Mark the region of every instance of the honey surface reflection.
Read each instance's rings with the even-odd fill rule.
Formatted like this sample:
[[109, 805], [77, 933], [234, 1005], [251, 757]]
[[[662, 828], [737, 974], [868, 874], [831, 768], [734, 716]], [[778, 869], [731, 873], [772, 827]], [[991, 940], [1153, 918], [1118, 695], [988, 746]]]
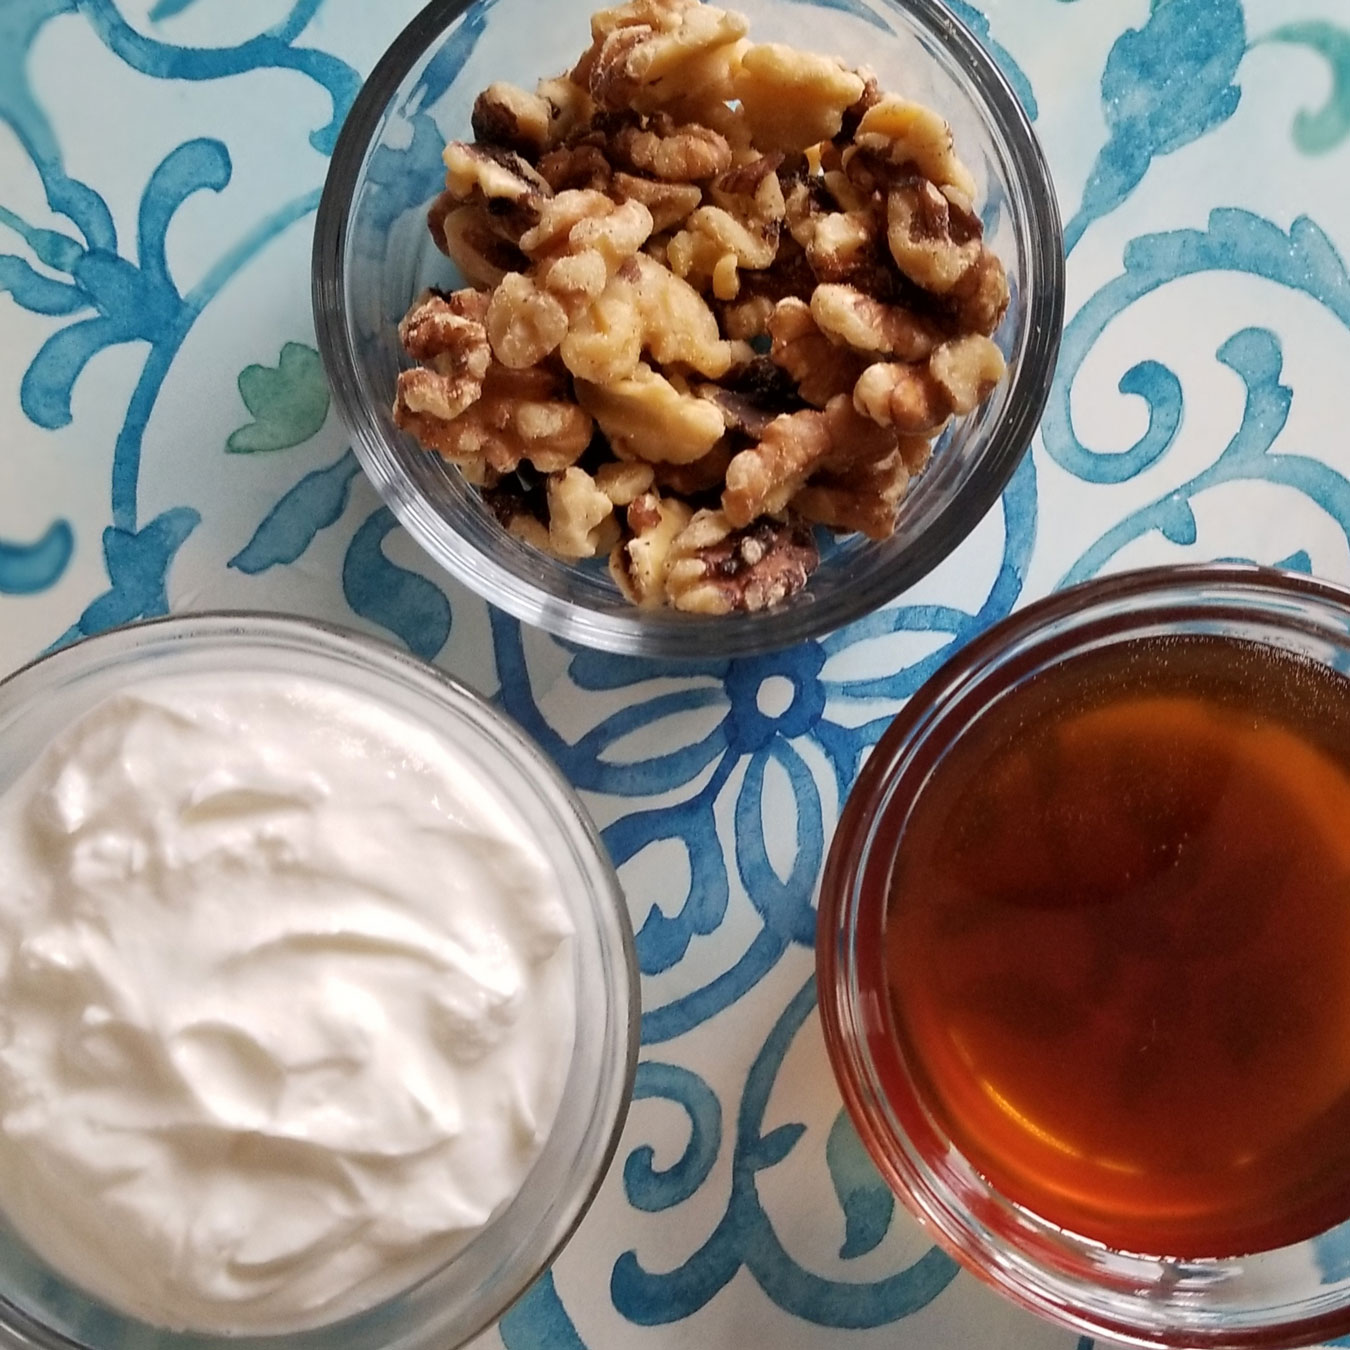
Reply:
[[886, 926], [886, 966], [896, 1033], [929, 1108], [967, 1158], [1002, 1194], [1052, 1222], [1121, 1250], [1185, 1257], [1233, 1255], [1305, 1239], [1350, 1214], [1350, 681], [1258, 644], [1195, 637], [1145, 640], [1075, 658], [1036, 677], [969, 727], [915, 802], [898, 849]]

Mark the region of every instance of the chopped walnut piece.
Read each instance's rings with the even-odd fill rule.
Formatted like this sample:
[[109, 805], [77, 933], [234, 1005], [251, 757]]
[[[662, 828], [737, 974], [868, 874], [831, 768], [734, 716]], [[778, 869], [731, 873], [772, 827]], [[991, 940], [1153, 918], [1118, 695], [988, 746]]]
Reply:
[[483, 203], [456, 206], [447, 191], [428, 210], [428, 223], [433, 240], [439, 249], [454, 262], [465, 280], [475, 287], [489, 288], [496, 285], [504, 275], [525, 265], [525, 259], [517, 247], [497, 231]]
[[849, 395], [841, 394], [832, 399], [825, 411], [807, 410], [774, 418], [765, 428], [757, 444], [736, 454], [728, 466], [721, 506], [732, 525], [742, 527], [759, 516], [777, 514], [785, 510], [809, 477], [824, 464], [840, 471], [878, 460], [896, 451], [896, 435], [881, 430], [854, 410]]
[[[716, 90], [720, 79], [730, 84], [731, 70], [738, 54], [737, 45], [749, 27], [744, 17], [701, 3], [638, 19], [629, 19], [614, 28], [593, 29], [596, 38], [573, 72], [573, 78], [583, 83], [601, 108], [653, 112], [684, 95]], [[721, 61], [701, 59], [723, 55], [725, 69]]]
[[715, 317], [704, 298], [687, 282], [653, 259], [639, 253], [625, 265], [624, 272], [634, 286], [643, 323], [643, 346], [660, 365], [686, 366], [704, 375], [715, 378], [724, 375], [733, 363], [732, 345], [720, 337]]
[[542, 214], [539, 225], [522, 237], [522, 247], [531, 258], [540, 262], [539, 279], [542, 286], [572, 310], [599, 296], [624, 263], [638, 251], [651, 233], [652, 215], [642, 203], [630, 200], [618, 206], [599, 193], [579, 191], [559, 194]]
[[546, 497], [542, 489], [526, 490], [515, 475], [511, 475], [484, 489], [482, 494], [483, 500], [501, 525], [514, 537], [531, 546], [544, 552], [549, 552]]
[[734, 528], [744, 527], [759, 516], [783, 511], [814, 468], [830, 450], [831, 443], [824, 414], [813, 409], [777, 417], [768, 424], [757, 444], [734, 455], [727, 469], [725, 490], [722, 495], [722, 507], [728, 521]]
[[540, 174], [549, 184], [555, 195], [570, 190], [587, 189], [604, 193], [610, 186], [614, 173], [613, 168], [601, 147], [583, 142], [574, 146], [559, 146], [550, 150], [540, 158], [538, 166]]
[[546, 98], [537, 93], [531, 93], [507, 82], [494, 82], [480, 93], [474, 103], [471, 120], [472, 129], [477, 142], [502, 147], [516, 152], [528, 159], [536, 159], [550, 143], [556, 119], [555, 111]]
[[564, 379], [541, 366], [518, 372], [493, 363], [484, 377], [481, 396], [462, 412], [449, 420], [409, 408], [401, 392], [393, 410], [396, 424], [412, 433], [423, 446], [460, 465], [482, 464], [501, 474], [514, 470], [524, 458], [543, 472], [557, 471], [575, 462], [590, 443], [593, 431], [592, 419], [568, 397]]
[[978, 333], [942, 343], [932, 354], [929, 361], [929, 372], [946, 396], [950, 411], [958, 416], [969, 413], [988, 397], [1005, 373], [1005, 360], [999, 348], [988, 338]]
[[590, 122], [596, 110], [594, 103], [584, 87], [564, 75], [540, 80], [535, 91], [550, 107], [550, 131], [547, 144], [551, 147], [560, 143], [577, 127]]
[[724, 484], [726, 470], [733, 453], [730, 438], [722, 437], [708, 453], [686, 464], [656, 463], [652, 465], [657, 487], [662, 491], [688, 499], [694, 499], [706, 494], [720, 493]]
[[554, 297], [541, 290], [530, 277], [517, 273], [508, 273], [494, 291], [485, 316], [486, 333], [494, 355], [503, 365], [513, 369], [522, 369], [535, 365], [555, 350], [567, 333], [568, 323], [566, 312]]
[[476, 291], [462, 291], [450, 296], [425, 291], [399, 325], [399, 338], [406, 351], [423, 365], [399, 374], [397, 401], [409, 412], [447, 420], [457, 416], [479, 397], [492, 359], [483, 320], [486, 296]]
[[841, 128], [844, 112], [859, 99], [864, 89], [864, 80], [835, 59], [773, 43], [751, 45], [741, 58], [740, 68], [733, 80], [733, 96], [739, 100], [750, 124], [753, 139], [762, 149], [799, 151], [835, 136]]
[[934, 434], [944, 425], [950, 414], [950, 399], [930, 371], [927, 363], [878, 363], [867, 367], [855, 385], [853, 398], [856, 410], [882, 426], [891, 426], [901, 433]]
[[766, 295], [751, 295], [732, 303], [727, 303], [721, 309], [721, 325], [728, 338], [734, 340], [749, 340], [768, 335], [769, 323], [776, 303]]
[[887, 238], [891, 254], [902, 273], [923, 288], [940, 295], [952, 292], [981, 257], [980, 240], [973, 238], [960, 241], [953, 235], [949, 200], [931, 183], [920, 178], [892, 187], [887, 199]]
[[609, 461], [599, 467], [594, 476], [597, 487], [604, 492], [615, 506], [627, 506], [651, 488], [655, 480], [653, 465], [637, 461]]
[[443, 157], [447, 169], [446, 190], [454, 200], [467, 203], [480, 201], [489, 204], [491, 224], [498, 233], [514, 242], [537, 222], [542, 205], [553, 193], [548, 183], [519, 153], [494, 146], [452, 142], [446, 146]]
[[644, 349], [662, 366], [683, 365], [713, 378], [725, 374], [733, 361], [733, 345], [720, 338], [715, 317], [696, 290], [652, 258], [640, 253], [627, 261], [604, 291], [587, 309], [576, 316], [561, 346], [562, 359], [574, 376], [601, 385], [632, 374]]
[[610, 157], [624, 163], [636, 171], [666, 181], [687, 183], [713, 178], [731, 165], [731, 149], [724, 137], [715, 131], [699, 125], [676, 125], [671, 118], [658, 115], [647, 130], [631, 124], [620, 128], [609, 142]]
[[913, 164], [922, 176], [940, 187], [951, 185], [970, 200], [977, 189], [972, 175], [955, 154], [950, 127], [936, 112], [920, 104], [888, 94], [863, 113], [854, 140], [859, 147], [881, 150], [892, 164]]
[[825, 474], [815, 477], [792, 498], [791, 509], [806, 520], [840, 531], [860, 532], [874, 539], [885, 539], [894, 533], [897, 508], [907, 492], [911, 476], [900, 452], [895, 450], [885, 457], [841, 475]]
[[607, 538], [606, 523], [613, 529], [613, 503], [596, 485], [594, 479], [581, 468], [574, 466], [550, 475], [547, 485], [549, 550], [557, 556], [570, 559], [591, 557], [602, 551], [607, 551], [613, 542]]
[[651, 492], [635, 497], [627, 512], [627, 523], [631, 536], [620, 541], [611, 552], [609, 564], [611, 574], [622, 592], [632, 602], [645, 607], [661, 606], [666, 601], [666, 583], [672, 542], [688, 525], [692, 515], [690, 508], [677, 498], [663, 498]]
[[816, 288], [810, 303], [810, 312], [818, 328], [830, 338], [863, 353], [897, 357], [909, 362], [929, 356], [943, 335], [932, 322], [903, 308], [884, 304], [854, 287], [836, 284], [822, 284]]
[[[672, 237], [667, 247], [668, 264], [676, 274], [697, 284], [711, 284], [720, 267], [731, 266], [734, 276], [739, 268], [755, 270], [766, 268], [773, 262], [777, 251], [778, 230], [775, 222], [757, 223], [751, 228], [720, 207], [703, 206], [691, 214], [682, 230]], [[725, 300], [735, 299], [739, 289], [716, 297]]]
[[799, 395], [808, 403], [822, 408], [838, 394], [852, 389], [867, 364], [867, 358], [833, 342], [820, 330], [807, 303], [794, 297], [778, 302], [768, 324], [772, 340], [771, 359], [797, 381]]
[[1007, 309], [1010, 299], [1010, 291], [1005, 270], [999, 258], [986, 248], [981, 248], [979, 257], [948, 294], [947, 300], [957, 324], [964, 330], [990, 337], [996, 331]]
[[869, 211], [824, 213], [816, 221], [806, 248], [807, 258], [818, 279], [827, 283], [847, 280], [875, 268], [875, 249], [881, 229], [875, 214]]
[[639, 363], [632, 375], [605, 385], [576, 380], [577, 400], [603, 430], [618, 455], [653, 462], [687, 463], [705, 455], [722, 436], [725, 429], [720, 412], [711, 404], [682, 390], [645, 363]]
[[734, 529], [721, 511], [700, 510], [672, 543], [665, 587], [671, 604], [680, 611], [709, 614], [761, 611], [780, 603], [804, 587], [820, 556], [809, 530], [798, 524], [762, 519], [741, 530]]
[[618, 171], [612, 178], [612, 189], [619, 201], [636, 200], [647, 207], [653, 218], [653, 234], [659, 234], [680, 223], [699, 206], [702, 200], [702, 190], [696, 184], [661, 182]]

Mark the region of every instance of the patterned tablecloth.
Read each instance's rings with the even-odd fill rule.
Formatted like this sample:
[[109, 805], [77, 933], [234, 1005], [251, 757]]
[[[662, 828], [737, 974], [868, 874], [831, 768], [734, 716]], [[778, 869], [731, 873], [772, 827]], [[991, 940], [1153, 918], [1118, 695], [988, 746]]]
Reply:
[[379, 504], [345, 444], [313, 349], [308, 260], [314, 209], [338, 128], [363, 76], [416, 6], [402, 0], [0, 0], [0, 671], [59, 643], [140, 617], [213, 606], [292, 611], [361, 627], [436, 661], [500, 700], [544, 745], [586, 797], [628, 889], [644, 977], [643, 1054], [629, 1126], [603, 1191], [569, 1250], [484, 1343], [512, 1350], [756, 1345], [1074, 1350], [1074, 1338], [1012, 1309], [953, 1267], [894, 1206], [841, 1114], [813, 1007], [813, 894], [842, 796], [887, 719], [950, 651], [1019, 604], [1073, 580], [1149, 561], [1242, 557], [1350, 581], [1350, 270], [1350, 8], [1340, 0], [996, 0], [985, 11], [951, 0], [996, 54], [1034, 117], [1055, 172], [1070, 253], [1063, 357], [1040, 435], [999, 505], [954, 556], [900, 603], [822, 642], [764, 657], [676, 669], [571, 650], [502, 616], [437, 573]]

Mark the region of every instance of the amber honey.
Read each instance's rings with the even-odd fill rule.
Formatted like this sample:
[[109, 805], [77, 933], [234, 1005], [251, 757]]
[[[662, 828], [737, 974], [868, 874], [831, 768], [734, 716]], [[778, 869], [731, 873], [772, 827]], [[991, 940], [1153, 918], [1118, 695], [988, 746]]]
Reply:
[[1302, 1240], [1350, 1216], [1350, 681], [1326, 668], [1254, 643], [1204, 636], [1142, 639], [1073, 657], [1027, 681], [982, 714], [960, 737], [914, 802], [897, 848], [885, 929], [885, 969], [896, 1037], [927, 1108], [973, 1166], [1002, 1194], [1050, 1222], [1120, 1250], [1180, 1257], [1228, 1256]]

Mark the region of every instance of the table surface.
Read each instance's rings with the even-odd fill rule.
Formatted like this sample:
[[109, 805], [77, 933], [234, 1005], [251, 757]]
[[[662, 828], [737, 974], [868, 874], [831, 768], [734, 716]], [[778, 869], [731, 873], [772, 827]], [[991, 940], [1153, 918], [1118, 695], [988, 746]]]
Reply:
[[166, 611], [229, 607], [297, 612], [363, 628], [435, 661], [498, 698], [543, 744], [587, 798], [628, 890], [643, 970], [643, 1049], [635, 1101], [616, 1163], [582, 1229], [554, 1268], [482, 1343], [510, 1350], [754, 1345], [1075, 1350], [1075, 1338], [1009, 1307], [952, 1266], [895, 1207], [841, 1116], [815, 1013], [812, 977], [813, 892], [842, 795], [885, 722], [949, 651], [1015, 607], [1075, 579], [1149, 562], [1242, 557], [1350, 581], [1350, 447], [1345, 432], [1350, 342], [1350, 6], [1339, 0], [1003, 0], [953, 6], [994, 50], [1032, 114], [1054, 170], [1070, 253], [1063, 355], [1040, 434], [999, 505], [949, 560], [897, 605], [816, 645], [690, 670], [573, 652], [495, 612], [437, 572], [395, 524], [358, 471], [322, 380], [308, 305], [313, 214], [337, 128], [364, 74], [417, 5], [399, 0], [4, 0], [0, 5], [0, 673], [58, 642]]

